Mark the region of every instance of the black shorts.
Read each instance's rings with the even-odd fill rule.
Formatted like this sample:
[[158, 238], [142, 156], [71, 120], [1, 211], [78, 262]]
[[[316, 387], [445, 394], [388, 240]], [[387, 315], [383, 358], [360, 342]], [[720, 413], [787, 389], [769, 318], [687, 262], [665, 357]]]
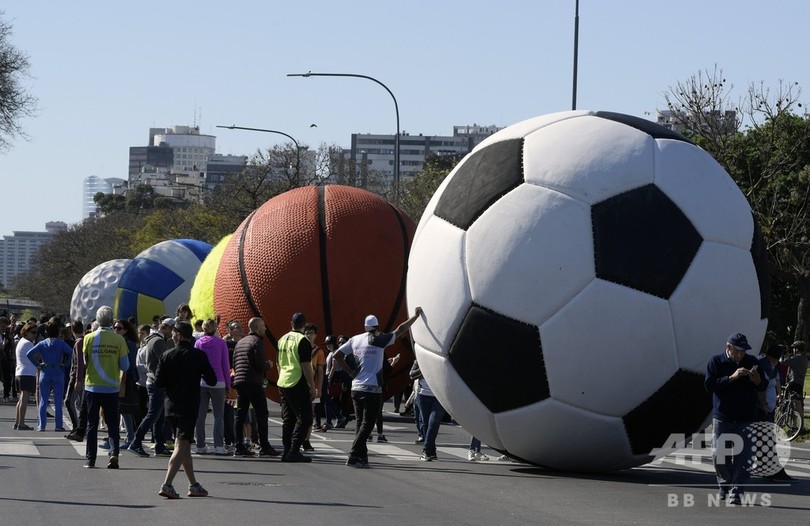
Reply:
[[174, 432], [176, 438], [180, 438], [190, 442], [195, 440], [196, 417], [189, 417], [167, 416], [166, 418]]
[[17, 390], [20, 392], [25, 391], [29, 393], [34, 393], [36, 390], [36, 376], [23, 375], [25, 376], [16, 376]]

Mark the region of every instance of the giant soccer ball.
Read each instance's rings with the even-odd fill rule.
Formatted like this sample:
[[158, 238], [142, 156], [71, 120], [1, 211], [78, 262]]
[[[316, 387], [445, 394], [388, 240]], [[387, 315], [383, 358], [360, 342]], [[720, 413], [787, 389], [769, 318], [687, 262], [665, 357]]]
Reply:
[[71, 300], [70, 316], [72, 320], [80, 320], [86, 326], [94, 319], [97, 311], [102, 306], [112, 306], [115, 300], [116, 292], [121, 276], [131, 259], [115, 259], [99, 264], [84, 275], [75, 288]]
[[176, 239], [160, 242], [150, 247], [139, 254], [132, 260], [122, 274], [116, 293], [114, 312], [115, 318], [128, 318], [134, 316], [138, 323], [150, 323], [154, 315], [173, 315], [180, 303], [188, 303], [193, 282], [201, 264], [213, 247], [209, 244], [201, 241], [189, 239]]
[[621, 469], [649, 462], [651, 451], [663, 446], [671, 433], [692, 434], [704, 427], [712, 405], [702, 383], [708, 357], [722, 351], [729, 333], [744, 332], [755, 349], [761, 345], [767, 326], [768, 286], [764, 245], [745, 197], [711, 156], [678, 134], [643, 119], [609, 112], [572, 111], [538, 117], [511, 126], [486, 139], [453, 170], [432, 198], [418, 226], [410, 258], [407, 288], [409, 306], [423, 306], [424, 322], [412, 326], [416, 356], [434, 394], [461, 425], [485, 443], [516, 458], [554, 469], [593, 472]]

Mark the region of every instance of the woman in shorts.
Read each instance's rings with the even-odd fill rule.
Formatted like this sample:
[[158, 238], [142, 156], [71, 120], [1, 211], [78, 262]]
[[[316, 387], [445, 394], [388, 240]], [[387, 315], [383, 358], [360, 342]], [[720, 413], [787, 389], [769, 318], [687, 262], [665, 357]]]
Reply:
[[25, 419], [29, 397], [36, 391], [36, 379], [37, 371], [36, 366], [27, 358], [27, 352], [33, 347], [36, 340], [38, 331], [36, 322], [29, 321], [23, 327], [20, 332], [20, 338], [16, 348], [16, 362], [15, 377], [19, 394], [16, 411], [14, 430], [27, 431], [33, 430], [33, 428], [25, 424]]

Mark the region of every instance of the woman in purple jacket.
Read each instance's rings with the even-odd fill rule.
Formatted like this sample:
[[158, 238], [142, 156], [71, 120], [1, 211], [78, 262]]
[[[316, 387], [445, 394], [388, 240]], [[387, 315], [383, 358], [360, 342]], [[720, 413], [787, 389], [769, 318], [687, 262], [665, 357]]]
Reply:
[[[217, 383], [213, 386], [209, 386], [201, 381], [199, 410], [196, 425], [196, 454], [206, 454], [227, 455], [228, 452], [224, 446], [224, 422], [223, 417], [226, 391], [230, 388], [230, 367], [226, 342], [216, 334], [217, 324], [214, 319], [207, 319], [203, 324], [204, 335], [195, 342], [195, 348], [202, 350], [207, 356], [217, 378]], [[205, 440], [205, 422], [210, 399], [213, 412], [214, 421], [213, 432], [213, 449], [207, 447]]]

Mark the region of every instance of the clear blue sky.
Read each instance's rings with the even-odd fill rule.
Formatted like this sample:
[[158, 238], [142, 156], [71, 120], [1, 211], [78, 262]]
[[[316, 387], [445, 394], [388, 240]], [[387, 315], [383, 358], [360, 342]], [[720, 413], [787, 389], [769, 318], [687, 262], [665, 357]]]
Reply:
[[[0, 236], [16, 230], [43, 230], [47, 220], [75, 223], [81, 219], [81, 184], [84, 176], [127, 177], [128, 147], [147, 144], [149, 127], [194, 124], [195, 117], [203, 133], [216, 135], [218, 153], [245, 154], [286, 142], [283, 136], [216, 129], [217, 124], [277, 129], [314, 148], [324, 142], [348, 147], [351, 133], [395, 133], [393, 101], [382, 88], [367, 80], [341, 78], [286, 78], [287, 72], [353, 72], [378, 78], [392, 90], [399, 103], [402, 130], [415, 134], [450, 135], [454, 124], [508, 125], [540, 114], [571, 109], [574, 0], [413, 0], [406, 2], [356, 0], [230, 1], [195, 0], [119, 2], [91, 0], [74, 2], [4, 1], [4, 19], [13, 25], [12, 42], [31, 57], [30, 91], [39, 99], [39, 116], [22, 122], [31, 140], [17, 140], [11, 150], [0, 154], [0, 172], [5, 190]], [[718, 63], [740, 97], [750, 81], [776, 86], [779, 80], [794, 81], [810, 91], [808, 67], [810, 4], [807, 0], [580, 0], [580, 24], [578, 109], [610, 110], [641, 116], [664, 107], [663, 93], [676, 83]]]

